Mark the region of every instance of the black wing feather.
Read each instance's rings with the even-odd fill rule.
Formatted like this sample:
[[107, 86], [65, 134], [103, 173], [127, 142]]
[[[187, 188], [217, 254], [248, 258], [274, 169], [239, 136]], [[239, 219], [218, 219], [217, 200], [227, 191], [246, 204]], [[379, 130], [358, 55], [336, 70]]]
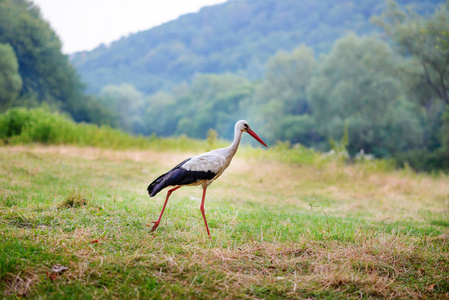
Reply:
[[211, 171], [204, 172], [202, 171], [189, 171], [181, 167], [185, 164], [185, 163], [192, 159], [190, 157], [182, 162], [166, 173], [160, 176], [156, 179], [148, 186], [147, 190], [150, 197], [154, 196], [163, 189], [168, 186], [179, 185], [186, 185], [194, 183], [200, 180], [208, 180], [214, 178], [216, 174]]

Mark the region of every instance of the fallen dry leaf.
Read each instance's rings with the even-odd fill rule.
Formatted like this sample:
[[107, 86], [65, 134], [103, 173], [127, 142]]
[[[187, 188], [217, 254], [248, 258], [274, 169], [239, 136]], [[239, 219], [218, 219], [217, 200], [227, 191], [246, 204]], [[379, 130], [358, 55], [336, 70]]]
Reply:
[[55, 273], [61, 273], [69, 269], [68, 267], [64, 266], [57, 264], [59, 265], [53, 265], [51, 271]]

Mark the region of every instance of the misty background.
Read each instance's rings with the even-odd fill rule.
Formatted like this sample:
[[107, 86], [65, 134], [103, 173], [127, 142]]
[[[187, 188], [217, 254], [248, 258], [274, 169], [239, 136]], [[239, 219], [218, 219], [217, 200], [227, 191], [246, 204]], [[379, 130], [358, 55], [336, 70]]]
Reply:
[[361, 152], [396, 160], [400, 165], [406, 163], [418, 170], [449, 169], [449, 99], [448, 95], [449, 33], [449, 4], [443, 1], [363, 1], [261, 0], [231, 1], [207, 7], [152, 28], [127, 35], [108, 44], [103, 44], [90, 51], [63, 54], [61, 41], [50, 23], [44, 19], [38, 5], [26, 0], [2, 0], [0, 7], [0, 113], [17, 106], [34, 107], [44, 106], [50, 110], [63, 112], [78, 122], [85, 122], [117, 128], [133, 134], [164, 137], [184, 135], [204, 140], [212, 127], [222, 138], [231, 140], [235, 121], [246, 118], [269, 144], [281, 142], [293, 147], [297, 143], [322, 151], [329, 151], [336, 141], [344, 141], [350, 156]]

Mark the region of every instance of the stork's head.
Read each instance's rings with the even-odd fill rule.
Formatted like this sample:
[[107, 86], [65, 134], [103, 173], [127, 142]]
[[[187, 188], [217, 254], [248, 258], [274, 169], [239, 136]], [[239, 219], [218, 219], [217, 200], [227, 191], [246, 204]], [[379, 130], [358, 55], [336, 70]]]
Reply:
[[266, 147], [268, 146], [263, 142], [263, 141], [250, 127], [248, 122], [244, 120], [241, 120], [236, 123], [235, 128], [236, 131], [246, 132], [250, 135], [260, 143]]

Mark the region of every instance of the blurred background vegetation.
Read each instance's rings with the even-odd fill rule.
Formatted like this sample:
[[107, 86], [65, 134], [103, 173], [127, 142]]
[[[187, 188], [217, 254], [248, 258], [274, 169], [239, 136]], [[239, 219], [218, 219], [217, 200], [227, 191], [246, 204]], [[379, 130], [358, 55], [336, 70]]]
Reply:
[[[449, 3], [441, 1], [365, 1], [262, 0], [232, 1], [209, 7], [154, 28], [125, 37], [107, 46], [103, 45], [91, 51], [65, 55], [61, 51], [61, 42], [48, 23], [43, 20], [38, 8], [27, 0], [0, 0], [0, 137], [4, 143], [39, 140], [37, 132], [50, 131], [47, 135], [40, 133], [45, 143], [52, 139], [57, 143], [74, 143], [82, 138], [71, 131], [69, 119], [101, 125], [105, 135], [114, 128], [134, 134], [154, 136], [186, 135], [193, 138], [205, 139], [212, 128], [224, 139], [232, 139], [234, 122], [246, 118], [270, 145], [282, 141], [284, 146], [299, 144], [322, 151], [339, 148], [335, 141], [344, 141], [343, 146], [351, 157], [366, 153], [382, 158], [395, 159], [399, 165], [406, 163], [418, 170], [449, 170], [449, 164]], [[51, 137], [50, 120], [67, 131], [67, 141]], [[39, 130], [33, 133], [31, 124], [39, 124]], [[31, 111], [14, 107], [37, 108]], [[59, 112], [48, 116], [46, 111]]]

